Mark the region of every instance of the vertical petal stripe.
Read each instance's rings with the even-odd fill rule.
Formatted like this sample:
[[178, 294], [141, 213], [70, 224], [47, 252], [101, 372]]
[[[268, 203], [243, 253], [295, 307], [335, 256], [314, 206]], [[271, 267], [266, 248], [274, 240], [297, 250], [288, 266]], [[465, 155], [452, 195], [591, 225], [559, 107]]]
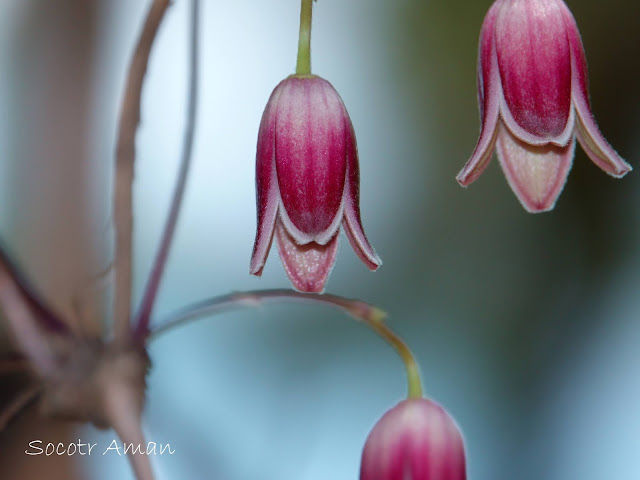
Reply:
[[463, 438], [455, 422], [442, 407], [427, 399], [413, 399], [403, 401], [384, 415], [372, 430], [363, 449], [360, 480], [466, 480], [466, 463]]
[[325, 80], [318, 77], [290, 77], [285, 80], [277, 111], [275, 144], [276, 152], [276, 167], [282, 205], [289, 220], [300, 232], [314, 238], [322, 236], [332, 227], [337, 230], [339, 223], [338, 216], [343, 198], [346, 168], [345, 131], [342, 102], [334, 88]]
[[571, 121], [571, 58], [564, 21], [558, 0], [504, 0], [496, 19], [496, 49], [504, 98], [504, 106], [501, 112], [506, 125], [517, 137], [530, 144], [554, 143], [565, 146], [573, 133], [573, 125]]

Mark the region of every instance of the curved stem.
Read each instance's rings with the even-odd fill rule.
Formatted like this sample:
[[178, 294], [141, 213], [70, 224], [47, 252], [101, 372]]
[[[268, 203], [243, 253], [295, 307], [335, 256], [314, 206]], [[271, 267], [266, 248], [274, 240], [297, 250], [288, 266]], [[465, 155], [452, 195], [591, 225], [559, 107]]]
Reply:
[[150, 318], [161, 281], [175, 231], [186, 185], [187, 177], [191, 162], [194, 136], [198, 93], [198, 62], [199, 50], [198, 46], [199, 30], [199, 0], [192, 0], [191, 5], [190, 27], [191, 32], [189, 45], [189, 81], [187, 115], [183, 148], [179, 170], [167, 219], [164, 228], [160, 243], [143, 296], [142, 302], [135, 319], [135, 338], [140, 339], [144, 338], [148, 331]]
[[114, 338], [122, 340], [128, 339], [131, 333], [130, 318], [131, 313], [132, 259], [133, 199], [132, 193], [135, 158], [135, 139], [140, 117], [141, 93], [152, 46], [161, 22], [171, 0], [153, 0], [146, 19], [129, 67], [119, 124], [117, 144], [113, 199], [114, 203], [115, 249], [115, 257], [114, 268], [115, 272], [114, 301]]
[[297, 60], [296, 71], [296, 75], [307, 75], [311, 74], [310, 46], [312, 22], [312, 5], [314, 0], [301, 0], [300, 26], [299, 35], [299, 40]]
[[281, 289], [274, 289], [232, 293], [203, 301], [186, 307], [160, 320], [150, 334], [152, 340], [159, 335], [188, 322], [227, 311], [257, 307], [267, 302], [278, 302], [284, 301], [326, 305], [340, 309], [356, 319], [362, 321], [393, 347], [402, 359], [406, 370], [408, 385], [408, 397], [413, 398], [422, 397], [422, 389], [418, 365], [408, 346], [388, 327], [384, 323], [387, 314], [377, 307], [361, 301], [328, 294], [321, 295], [304, 293]]
[[367, 322], [368, 326], [392, 346], [400, 356], [405, 365], [408, 385], [408, 398], [421, 398], [423, 394], [418, 364], [409, 348], [404, 341], [391, 330], [388, 326], [381, 322]]

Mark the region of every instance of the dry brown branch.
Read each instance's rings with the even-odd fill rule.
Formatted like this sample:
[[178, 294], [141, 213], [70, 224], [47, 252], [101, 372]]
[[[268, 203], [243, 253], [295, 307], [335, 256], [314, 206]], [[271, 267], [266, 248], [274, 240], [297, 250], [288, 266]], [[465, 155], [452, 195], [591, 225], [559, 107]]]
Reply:
[[44, 328], [49, 326], [39, 314], [45, 308], [36, 308], [38, 302], [34, 303], [22, 287], [21, 282], [17, 279], [11, 266], [5, 259], [3, 255], [0, 255], [0, 309], [10, 326], [19, 348], [29, 359], [37, 370], [43, 375], [51, 373], [55, 362], [55, 355], [50, 344], [50, 333]]
[[115, 243], [114, 332], [116, 339], [124, 340], [129, 337], [131, 329], [130, 323], [131, 307], [132, 261], [133, 197], [132, 193], [135, 159], [135, 138], [140, 117], [141, 92], [152, 46], [161, 22], [171, 1], [169, 0], [154, 0], [149, 10], [130, 65], [121, 109], [117, 143], [113, 199], [114, 203], [114, 221], [116, 236]]
[[192, 0], [190, 24], [189, 57], [189, 78], [186, 120], [183, 147], [180, 164], [169, 211], [149, 277], [142, 299], [141, 305], [134, 321], [136, 337], [140, 339], [145, 337], [148, 333], [149, 322], [163, 274], [178, 220], [186, 185], [187, 177], [190, 167], [194, 140], [198, 94], [199, 19], [199, 0]]

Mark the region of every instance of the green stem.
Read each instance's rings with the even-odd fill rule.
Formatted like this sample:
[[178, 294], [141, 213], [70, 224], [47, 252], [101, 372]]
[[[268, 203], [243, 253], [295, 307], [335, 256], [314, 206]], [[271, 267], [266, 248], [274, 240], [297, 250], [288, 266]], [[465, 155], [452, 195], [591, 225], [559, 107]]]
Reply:
[[408, 385], [408, 398], [422, 398], [422, 389], [419, 368], [413, 354], [405, 343], [384, 322], [387, 314], [380, 309], [365, 302], [327, 294], [319, 295], [302, 293], [289, 290], [262, 290], [234, 293], [213, 298], [186, 307], [155, 323], [155, 327], [150, 332], [152, 339], [160, 334], [187, 322], [228, 311], [243, 308], [257, 307], [268, 301], [280, 302], [285, 301], [328, 305], [342, 310], [358, 320], [362, 321], [396, 350], [404, 364], [406, 372]]
[[388, 327], [380, 321], [371, 321], [367, 319], [366, 322], [370, 328], [376, 332], [381, 337], [394, 348], [401, 358], [404, 364], [406, 372], [408, 385], [408, 398], [422, 398], [423, 394], [419, 368], [417, 363], [412, 353], [404, 341], [399, 337]]
[[301, 0], [300, 26], [298, 52], [296, 70], [296, 75], [311, 75], [311, 67], [310, 46], [312, 22], [312, 5], [314, 0]]

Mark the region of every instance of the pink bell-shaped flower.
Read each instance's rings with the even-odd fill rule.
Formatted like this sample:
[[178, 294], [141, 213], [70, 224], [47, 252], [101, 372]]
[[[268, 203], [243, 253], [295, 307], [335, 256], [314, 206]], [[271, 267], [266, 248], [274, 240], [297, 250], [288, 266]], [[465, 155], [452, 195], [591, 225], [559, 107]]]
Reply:
[[415, 398], [403, 401], [383, 415], [371, 432], [364, 447], [361, 464], [360, 480], [466, 480], [466, 465], [463, 438], [455, 422], [441, 406], [427, 399]]
[[457, 178], [461, 185], [468, 186], [484, 171], [496, 147], [499, 161], [510, 185], [524, 207], [531, 212], [547, 211], [552, 209], [564, 185], [573, 160], [576, 137], [591, 160], [604, 171], [615, 177], [621, 177], [632, 169], [612, 148], [603, 137], [596, 124], [589, 104], [586, 60], [580, 34], [572, 14], [562, 0], [497, 0], [486, 15], [480, 36], [478, 71], [478, 94], [482, 124], [480, 137], [472, 156]]
[[359, 171], [356, 141], [351, 121], [339, 95], [329, 82], [315, 75], [293, 75], [282, 81], [274, 90], [265, 109], [259, 130], [256, 161], [256, 176], [258, 219], [257, 231], [249, 271], [256, 276], [261, 274], [268, 255], [274, 234], [285, 270], [294, 287], [304, 292], [322, 292], [337, 255], [339, 230], [342, 225], [355, 252], [370, 270], [376, 270], [382, 262], [368, 241], [361, 223], [359, 207]]

